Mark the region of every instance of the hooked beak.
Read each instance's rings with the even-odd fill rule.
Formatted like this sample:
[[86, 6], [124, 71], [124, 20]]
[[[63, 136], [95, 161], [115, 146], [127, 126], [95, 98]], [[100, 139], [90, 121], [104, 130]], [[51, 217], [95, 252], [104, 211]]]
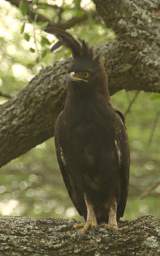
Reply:
[[71, 72], [70, 75], [71, 80], [74, 81], [80, 81], [89, 82], [87, 80], [79, 76], [79, 74], [75, 72]]

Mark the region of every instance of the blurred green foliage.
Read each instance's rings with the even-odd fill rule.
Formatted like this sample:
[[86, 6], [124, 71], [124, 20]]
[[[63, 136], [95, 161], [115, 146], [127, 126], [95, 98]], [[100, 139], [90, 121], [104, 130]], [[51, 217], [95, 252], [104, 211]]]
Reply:
[[[53, 138], [38, 146], [22, 156], [9, 163], [0, 169], [0, 215], [19, 215], [34, 216], [75, 217], [79, 218], [76, 213], [65, 189], [59, 170], [56, 159], [54, 145], [54, 140]], [[159, 174], [160, 156], [160, 134], [158, 129], [160, 122], [159, 113], [160, 95], [148, 93], [140, 92], [126, 117], [126, 125], [128, 130], [131, 152], [131, 170], [130, 187], [128, 203], [126, 211], [125, 218], [134, 218], [139, 215], [150, 214], [160, 216], [160, 178]], [[27, 83], [38, 71], [43, 66], [52, 64], [52, 62], [70, 55], [69, 50], [63, 49], [58, 50], [56, 54], [51, 54], [49, 50], [51, 45], [56, 41], [55, 37], [42, 31], [42, 29], [46, 24], [42, 23], [37, 25], [36, 20], [29, 24], [27, 16], [28, 9], [22, 1], [19, 10], [10, 5], [6, 1], [1, 1], [0, 6], [0, 92], [6, 93], [12, 96], [22, 89]], [[75, 1], [68, 0], [64, 1], [52, 1], [59, 6], [56, 8], [51, 8], [46, 5], [47, 1], [32, 1], [39, 13], [49, 16], [56, 22], [60, 20], [65, 21], [75, 16], [80, 16], [84, 11], [93, 12], [95, 7], [88, 1]], [[70, 30], [71, 32], [91, 43], [91, 45], [98, 45], [114, 39], [114, 35], [112, 31], [106, 30], [99, 19], [91, 15], [87, 22], [78, 25]], [[129, 92], [121, 91], [112, 97], [113, 104], [120, 110], [125, 113], [136, 92]], [[0, 105], [7, 99], [0, 97]], [[58, 13], [62, 10], [61, 17]]]

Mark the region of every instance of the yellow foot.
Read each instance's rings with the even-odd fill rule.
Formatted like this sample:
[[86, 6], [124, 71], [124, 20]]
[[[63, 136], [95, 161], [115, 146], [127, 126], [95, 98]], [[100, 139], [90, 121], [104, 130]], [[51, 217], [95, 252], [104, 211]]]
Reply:
[[84, 225], [83, 223], [77, 223], [73, 225], [73, 228], [76, 229], [81, 229], [85, 226]]
[[82, 234], [88, 233], [86, 232], [91, 229], [96, 227], [97, 225], [97, 224], [90, 222], [86, 222], [82, 229], [80, 231], [81, 235]]
[[97, 225], [94, 223], [86, 222], [85, 224], [81, 223], [74, 224], [73, 227], [75, 229], [79, 230], [81, 234], [84, 234], [89, 230], [96, 227]]
[[109, 229], [114, 231], [118, 230], [118, 225], [116, 224], [104, 224], [104, 228]]

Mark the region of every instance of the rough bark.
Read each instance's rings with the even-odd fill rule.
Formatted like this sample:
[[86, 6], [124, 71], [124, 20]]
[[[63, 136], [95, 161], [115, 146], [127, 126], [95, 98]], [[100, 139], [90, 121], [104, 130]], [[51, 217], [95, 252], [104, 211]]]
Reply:
[[[117, 0], [113, 1], [109, 0], [94, 0], [98, 12], [106, 24], [111, 26], [117, 35], [117, 39], [113, 43], [107, 44], [97, 49], [105, 58], [106, 62], [106, 69], [108, 73], [109, 81], [109, 88], [111, 94], [123, 89], [130, 90], [143, 90], [147, 91], [160, 92], [160, 11], [159, 0], [135, 0], [131, 1], [127, 0]], [[66, 88], [66, 77], [67, 69], [71, 62], [69, 59], [64, 61], [56, 63], [52, 66], [45, 68], [29, 83], [27, 87], [23, 90], [15, 97], [0, 107], [0, 139], [1, 143], [0, 152], [0, 166], [1, 166], [32, 148], [36, 145], [41, 143], [53, 135], [54, 127], [54, 123], [58, 113], [62, 109], [63, 105]]]
[[128, 90], [142, 90], [147, 91], [160, 92], [160, 4], [159, 0], [141, 0], [143, 1], [135, 0], [132, 1], [128, 0], [94, 0], [98, 14], [99, 14], [107, 26], [111, 27], [115, 31], [117, 38], [117, 50], [111, 51], [109, 55], [109, 64], [114, 60], [113, 71], [110, 75], [110, 83], [114, 88], [117, 83], [119, 89], [124, 88]]
[[147, 256], [145, 255], [156, 256], [160, 255], [160, 220], [157, 219], [150, 216], [146, 216], [133, 221], [122, 223], [118, 231], [114, 231], [108, 230], [103, 227], [99, 227], [91, 231], [84, 235], [80, 235], [73, 227], [74, 221], [47, 219], [41, 219], [37, 220], [28, 218], [8, 217], [4, 217], [0, 219], [0, 255], [7, 256], [41, 256], [39, 255], [48, 256], [68, 256], [72, 255], [87, 256], [101, 256], [105, 255], [116, 256]]
[[63, 105], [65, 94], [65, 84], [63, 85], [64, 80], [63, 76], [66, 71], [65, 71], [67, 64], [59, 66], [55, 64], [54, 67], [49, 67], [41, 71], [38, 76], [35, 77], [24, 90], [21, 91], [18, 95], [1, 106], [0, 107], [0, 139], [1, 143], [0, 152], [0, 166], [15, 158], [33, 147], [41, 143], [50, 137], [54, 135], [54, 126], [55, 120]]

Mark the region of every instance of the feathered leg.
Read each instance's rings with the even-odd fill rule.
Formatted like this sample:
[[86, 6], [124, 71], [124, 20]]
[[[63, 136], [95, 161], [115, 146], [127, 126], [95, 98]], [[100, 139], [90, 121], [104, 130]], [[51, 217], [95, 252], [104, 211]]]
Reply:
[[97, 225], [97, 221], [94, 209], [92, 204], [89, 199], [88, 199], [86, 195], [85, 194], [84, 198], [87, 210], [87, 216], [85, 224], [79, 223], [81, 224], [75, 224], [74, 227], [76, 229], [80, 229], [80, 232], [83, 234], [87, 232], [90, 228], [98, 226]]
[[113, 199], [110, 206], [109, 210], [108, 221], [108, 225], [105, 225], [109, 228], [114, 229], [118, 229], [117, 218], [117, 203], [116, 198], [113, 198]]
[[92, 204], [86, 195], [84, 197], [87, 209], [87, 219], [85, 224], [82, 230], [81, 229], [81, 233], [86, 233], [90, 228], [98, 226], [97, 225], [97, 221], [94, 209]]

